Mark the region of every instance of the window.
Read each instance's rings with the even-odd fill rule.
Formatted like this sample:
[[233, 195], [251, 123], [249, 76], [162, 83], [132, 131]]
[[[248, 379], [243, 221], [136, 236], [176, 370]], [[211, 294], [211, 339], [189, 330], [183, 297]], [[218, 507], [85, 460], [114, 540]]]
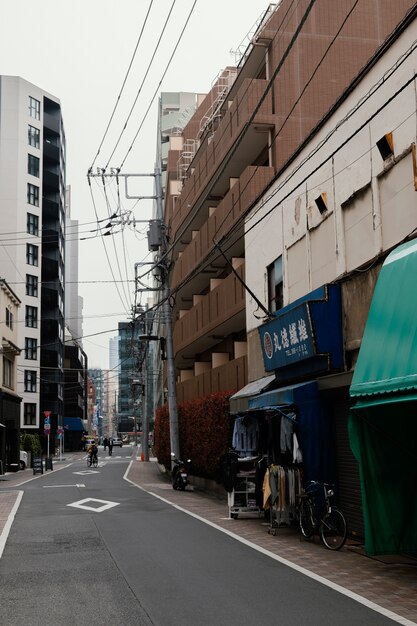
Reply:
[[33, 306], [30, 306], [26, 305], [25, 322], [26, 327], [38, 328], [38, 308]]
[[31, 296], [38, 297], [38, 277], [36, 276], [30, 275], [26, 275], [26, 295]]
[[34, 403], [24, 403], [24, 425], [36, 425], [36, 404]]
[[282, 256], [280, 256], [267, 268], [268, 274], [268, 308], [270, 312], [275, 312], [283, 307], [283, 279]]
[[36, 186], [30, 183], [28, 183], [27, 190], [27, 202], [32, 205], [35, 206], [39, 206], [39, 187]]
[[3, 356], [3, 385], [11, 389], [13, 388], [13, 362], [9, 359], [7, 357]]
[[25, 358], [31, 360], [36, 360], [37, 358], [37, 339], [33, 338], [30, 338], [26, 337], [25, 340]]
[[28, 154], [28, 174], [38, 177], [39, 177], [40, 165], [40, 159], [34, 155]]
[[33, 370], [25, 370], [24, 373], [24, 391], [27, 392], [36, 392], [37, 376], [37, 372]]
[[12, 331], [13, 329], [13, 314], [7, 307], [6, 310], [6, 326], [8, 326]]
[[38, 236], [39, 232], [39, 217], [33, 214], [29, 213], [27, 213], [27, 233]]
[[29, 97], [29, 113], [30, 117], [32, 117], [38, 120], [40, 120], [40, 101], [30, 96]]
[[30, 125], [28, 125], [28, 144], [33, 147], [39, 149], [40, 147], [40, 130]]
[[26, 260], [27, 264], [35, 266], [38, 266], [38, 246], [31, 244], [26, 244]]

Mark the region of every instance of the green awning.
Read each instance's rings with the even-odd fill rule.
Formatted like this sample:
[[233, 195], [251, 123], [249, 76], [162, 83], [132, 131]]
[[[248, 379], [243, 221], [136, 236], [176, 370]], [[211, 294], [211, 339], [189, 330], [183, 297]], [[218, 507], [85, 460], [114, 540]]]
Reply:
[[351, 397], [355, 398], [377, 394], [401, 393], [417, 389], [417, 242], [413, 240], [396, 248], [387, 258], [383, 265], [376, 285], [350, 390]]
[[349, 413], [349, 434], [350, 444], [359, 466], [365, 529], [365, 550], [370, 555], [384, 554], [417, 553], [417, 499], [413, 496], [417, 479], [417, 456], [416, 452], [417, 430], [417, 304], [417, 240], [398, 247], [390, 254], [383, 265], [376, 285], [349, 394], [355, 402]]

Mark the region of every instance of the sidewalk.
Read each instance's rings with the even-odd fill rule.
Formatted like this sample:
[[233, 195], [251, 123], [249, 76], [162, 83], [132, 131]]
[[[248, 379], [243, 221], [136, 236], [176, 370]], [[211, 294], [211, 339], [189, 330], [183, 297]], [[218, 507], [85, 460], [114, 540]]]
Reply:
[[[189, 488], [184, 492], [173, 490], [168, 476], [160, 471], [158, 464], [153, 459], [148, 463], [134, 460], [127, 477], [129, 481], [158, 497], [178, 506], [236, 536], [241, 540], [257, 546], [262, 550], [268, 551], [281, 560], [288, 561], [297, 568], [301, 568], [359, 595], [402, 618], [396, 620], [403, 624], [417, 624], [417, 559], [399, 555], [392, 557], [369, 558], [364, 554], [363, 547], [350, 541], [340, 552], [333, 552], [324, 548], [317, 538], [313, 541], [301, 540], [297, 528], [279, 528], [275, 537], [268, 533], [269, 525], [265, 519], [256, 517], [241, 517], [237, 520], [229, 520], [226, 498], [224, 500], [197, 489]], [[18, 496], [20, 483], [33, 477], [33, 470], [25, 470], [14, 474], [7, 474], [0, 482], [0, 538], [7, 515], [7, 511], [11, 511]]]

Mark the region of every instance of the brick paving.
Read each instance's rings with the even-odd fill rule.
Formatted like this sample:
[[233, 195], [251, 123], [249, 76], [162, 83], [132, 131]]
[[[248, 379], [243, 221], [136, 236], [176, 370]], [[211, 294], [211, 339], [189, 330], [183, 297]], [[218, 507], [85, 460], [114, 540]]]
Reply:
[[[240, 517], [236, 520], [229, 519], [226, 498], [219, 497], [195, 488], [187, 488], [186, 492], [173, 491], [168, 477], [161, 472], [157, 463], [153, 461], [146, 463], [134, 460], [127, 478], [138, 486], [194, 514], [250, 543], [254, 544], [291, 563], [363, 597], [407, 620], [409, 624], [417, 624], [417, 560], [404, 555], [370, 558], [365, 555], [363, 547], [356, 542], [348, 542], [342, 550], [335, 552], [325, 549], [316, 537], [314, 541], [301, 539], [296, 528], [279, 528], [275, 537], [268, 533], [269, 523], [264, 517], [252, 516]], [[31, 469], [12, 475], [6, 475], [5, 479], [0, 479], [0, 537], [9, 514], [16, 500], [21, 483], [33, 476]]]

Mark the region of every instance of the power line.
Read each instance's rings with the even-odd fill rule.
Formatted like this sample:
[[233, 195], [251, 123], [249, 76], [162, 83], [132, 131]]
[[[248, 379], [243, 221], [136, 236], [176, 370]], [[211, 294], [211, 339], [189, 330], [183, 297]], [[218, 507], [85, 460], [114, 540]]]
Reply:
[[92, 169], [99, 154], [110, 127], [112, 121], [117, 108], [126, 83], [128, 77], [140, 43], [154, 0], [151, 0], [149, 5], [147, 11], [136, 45], [124, 79], [121, 88], [111, 115], [98, 149], [96, 156], [95, 156], [91, 165], [90, 170]]
[[139, 127], [127, 152], [119, 168], [121, 170], [133, 146], [146, 119], [150, 109], [153, 103], [171, 63], [183, 36], [187, 26], [195, 7], [197, 0], [194, 1], [185, 23], [178, 39], [171, 55], [164, 71], [155, 91], [147, 109], [143, 117]]
[[109, 163], [113, 156], [127, 127], [128, 123], [130, 119], [144, 84], [147, 77], [160, 44], [168, 23], [172, 12], [174, 7], [176, 3], [176, 0], [173, 0], [171, 6], [159, 37], [142, 81], [132, 106], [130, 110], [127, 118], [125, 122], [122, 130], [104, 169], [107, 170]]

